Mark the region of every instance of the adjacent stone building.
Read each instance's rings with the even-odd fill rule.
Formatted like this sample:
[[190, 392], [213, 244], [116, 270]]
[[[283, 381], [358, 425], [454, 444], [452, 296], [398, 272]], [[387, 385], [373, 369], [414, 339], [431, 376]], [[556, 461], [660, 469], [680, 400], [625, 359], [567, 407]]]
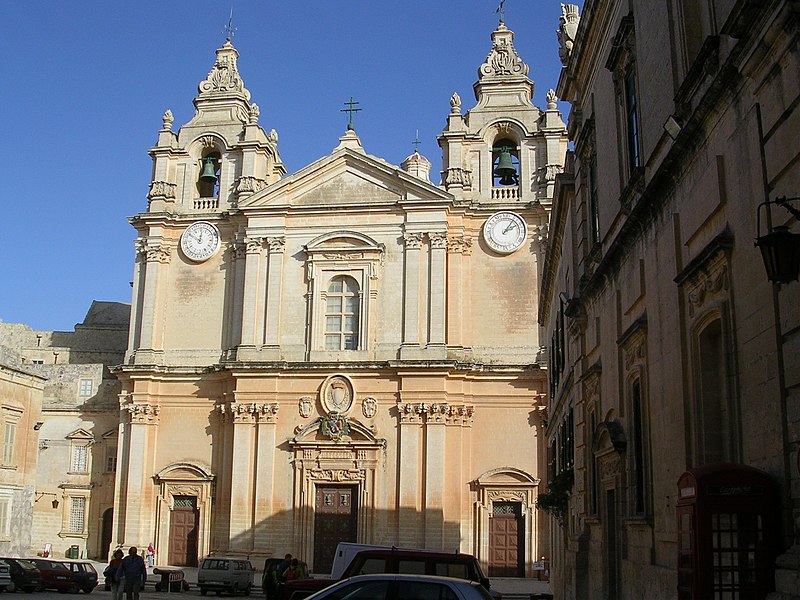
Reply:
[[9, 555], [28, 556], [45, 553], [60, 558], [71, 556], [73, 549], [81, 557], [105, 557], [109, 544], [117, 448], [116, 440], [119, 417], [119, 383], [107, 367], [123, 362], [131, 305], [111, 302], [94, 302], [83, 321], [75, 326], [74, 331], [38, 331], [21, 324], [0, 323], [0, 349], [16, 371], [12, 388], [0, 392], [3, 406], [10, 405], [4, 414], [13, 417], [14, 434], [4, 433], [4, 440], [16, 439], [16, 450], [2, 472], [17, 482], [23, 495], [13, 500], [14, 507], [10, 514], [10, 546], [5, 550]]
[[119, 429], [112, 544], [143, 545], [153, 541], [160, 562], [189, 566], [210, 552], [261, 557], [293, 552], [319, 573], [328, 569], [338, 540], [467, 551], [476, 554], [493, 575], [529, 575], [546, 546], [534, 504], [543, 463], [540, 412], [546, 392], [545, 355], [537, 321], [540, 268], [556, 176], [562, 169], [567, 139], [552, 91], [544, 110], [532, 105], [533, 83], [513, 44], [513, 34], [501, 21], [475, 86], [476, 106], [464, 112], [456, 93], [439, 142], [443, 152], [442, 185], [430, 181], [430, 162], [415, 152], [398, 167], [368, 153], [350, 126], [328, 155], [288, 176], [278, 153], [278, 133], [266, 129], [238, 70], [238, 53], [229, 40], [218, 50], [212, 69], [199, 86], [194, 117], [174, 132], [172, 112], [167, 111], [154, 148], [152, 182], [145, 211], [130, 219], [138, 235], [128, 352], [118, 368], [122, 417]]
[[782, 225], [798, 232], [797, 213], [767, 201], [800, 195], [798, 126], [800, 93], [799, 16], [796, 3], [780, 1], [586, 1], [580, 20], [576, 5], [565, 5], [559, 36], [564, 64], [557, 93], [572, 104], [568, 126], [573, 147], [566, 172], [557, 178], [540, 305], [540, 323], [549, 329], [550, 402], [547, 411], [550, 478], [574, 479], [561, 527], [553, 527], [553, 588], [557, 598], [763, 598], [775, 588], [787, 598], [798, 594], [800, 553], [796, 544], [800, 479], [798, 464], [800, 376], [800, 283], [772, 284], [753, 240]]

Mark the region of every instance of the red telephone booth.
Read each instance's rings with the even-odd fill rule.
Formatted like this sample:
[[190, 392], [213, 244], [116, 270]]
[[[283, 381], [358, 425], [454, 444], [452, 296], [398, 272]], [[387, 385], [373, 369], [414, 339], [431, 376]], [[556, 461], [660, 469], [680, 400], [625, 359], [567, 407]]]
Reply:
[[678, 528], [678, 600], [740, 600], [764, 598], [774, 587], [774, 563], [779, 542], [779, 509], [775, 482], [769, 475], [757, 469], [742, 465], [725, 463], [704, 466], [687, 471], [678, 480], [677, 522]]

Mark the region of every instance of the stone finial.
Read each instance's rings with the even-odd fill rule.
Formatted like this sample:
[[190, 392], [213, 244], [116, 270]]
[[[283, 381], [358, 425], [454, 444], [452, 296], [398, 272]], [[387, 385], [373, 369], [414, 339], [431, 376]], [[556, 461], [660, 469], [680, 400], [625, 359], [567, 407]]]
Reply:
[[559, 56], [563, 66], [566, 66], [573, 48], [576, 35], [580, 19], [579, 8], [577, 4], [565, 4], [561, 3], [562, 14], [559, 20], [559, 27], [557, 31], [557, 37], [560, 45]]
[[461, 103], [462, 105], [461, 99], [458, 93], [454, 92], [450, 99], [450, 103], [451, 107], [450, 113], [456, 115], [461, 113]]
[[557, 102], [558, 98], [554, 90], [550, 89], [546, 95], [547, 109], [549, 110], [553, 110], [557, 108]]
[[173, 112], [169, 109], [167, 109], [162, 116], [163, 130], [170, 131], [172, 127], [174, 120]]
[[275, 129], [271, 129], [267, 136], [267, 138], [270, 142], [275, 143], [279, 142], [278, 141], [278, 134], [276, 130]]
[[479, 79], [512, 76], [528, 76], [528, 66], [521, 59], [513, 45], [514, 33], [501, 22], [491, 36], [492, 40], [492, 48], [487, 58], [478, 70]]
[[249, 124], [257, 124], [260, 111], [259, 106], [255, 103], [251, 103], [249, 107]]
[[249, 101], [250, 93], [245, 87], [238, 71], [237, 64], [238, 53], [229, 40], [217, 50], [215, 63], [205, 79], [197, 86], [201, 97], [211, 95], [215, 96], [226, 95], [240, 96]]

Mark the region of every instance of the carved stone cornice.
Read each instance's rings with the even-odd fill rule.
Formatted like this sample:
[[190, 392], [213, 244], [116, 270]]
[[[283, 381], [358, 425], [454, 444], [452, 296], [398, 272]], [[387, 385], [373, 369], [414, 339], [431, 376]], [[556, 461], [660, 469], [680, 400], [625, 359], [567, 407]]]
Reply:
[[123, 410], [127, 410], [132, 424], [146, 424], [157, 425], [159, 421], [160, 406], [157, 405], [132, 403], [123, 407]]
[[148, 200], [162, 199], [165, 200], [174, 200], [176, 197], [177, 184], [164, 181], [152, 181], [150, 189], [147, 196]]

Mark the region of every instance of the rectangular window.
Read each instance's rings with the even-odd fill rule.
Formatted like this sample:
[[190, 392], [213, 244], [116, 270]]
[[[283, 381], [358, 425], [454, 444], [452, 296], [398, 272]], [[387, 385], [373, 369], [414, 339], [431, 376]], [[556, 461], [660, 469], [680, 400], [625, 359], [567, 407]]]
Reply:
[[72, 455], [71, 472], [78, 473], [84, 473], [88, 471], [88, 446], [84, 445], [74, 445], [72, 451]]
[[72, 533], [83, 533], [85, 520], [86, 498], [84, 497], [72, 497], [71, 499], [69, 516], [68, 531]]
[[630, 170], [640, 166], [640, 134], [639, 129], [636, 84], [635, 72], [634, 69], [630, 69], [625, 76], [624, 84], [628, 151]]
[[89, 379], [81, 379], [79, 387], [79, 397], [88, 397], [92, 396], [93, 392], [93, 380]]
[[5, 466], [14, 466], [14, 450], [16, 434], [16, 423], [6, 421], [4, 424], [3, 441], [3, 448], [2, 461]]
[[596, 154], [592, 154], [590, 161], [588, 178], [589, 196], [589, 214], [590, 240], [592, 245], [600, 243], [599, 205], [598, 200], [597, 160]]
[[634, 474], [634, 508], [636, 514], [644, 514], [645, 510], [645, 479], [644, 440], [642, 406], [641, 391], [639, 379], [633, 382], [632, 391], [633, 448]]
[[117, 468], [117, 448], [109, 448], [106, 458], [106, 472], [116, 472]]
[[0, 538], [9, 538], [9, 524], [10, 502], [10, 498], [2, 497], [0, 500]]

